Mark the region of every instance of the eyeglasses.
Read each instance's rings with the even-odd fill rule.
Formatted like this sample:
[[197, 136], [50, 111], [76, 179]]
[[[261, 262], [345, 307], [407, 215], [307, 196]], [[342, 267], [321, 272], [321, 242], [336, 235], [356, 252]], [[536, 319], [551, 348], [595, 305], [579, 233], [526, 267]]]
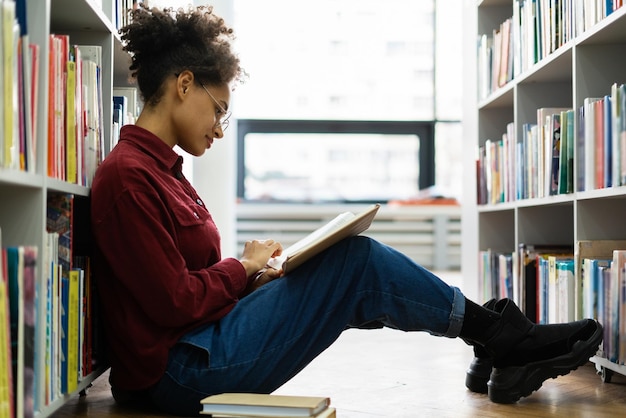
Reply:
[[216, 127], [221, 127], [224, 132], [229, 125], [229, 119], [231, 116], [232, 112], [226, 110], [220, 104], [211, 93], [204, 85], [205, 84], [199, 83], [202, 87], [212, 99], [218, 108], [221, 114], [217, 115], [217, 120]]

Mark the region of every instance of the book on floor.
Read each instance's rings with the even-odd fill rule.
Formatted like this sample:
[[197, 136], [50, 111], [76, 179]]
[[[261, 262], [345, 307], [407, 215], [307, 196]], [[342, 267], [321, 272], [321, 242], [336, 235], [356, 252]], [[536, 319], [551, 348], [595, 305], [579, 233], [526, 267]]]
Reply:
[[250, 393], [224, 393], [207, 397], [201, 401], [202, 407], [201, 414], [217, 416], [234, 417], [242, 416], [251, 417], [319, 417], [319, 414], [328, 410], [330, 403], [330, 398], [321, 396], [303, 396], [281, 395]]
[[[332, 407], [329, 407], [324, 410], [318, 414], [309, 416], [306, 418], [337, 418], [337, 413], [336, 409]], [[240, 415], [218, 414], [211, 414], [210, 416], [213, 418], [252, 418], [248, 415]], [[263, 417], [266, 418], [287, 418], [283, 416], [272, 416], [270, 417]]]
[[268, 266], [278, 270], [282, 270], [285, 274], [312, 257], [343, 239], [360, 234], [369, 228], [380, 206], [379, 204], [374, 204], [366, 210], [358, 214], [350, 212], [345, 212], [340, 214], [324, 225], [297, 242], [283, 250], [281, 255], [273, 258], [268, 262]]

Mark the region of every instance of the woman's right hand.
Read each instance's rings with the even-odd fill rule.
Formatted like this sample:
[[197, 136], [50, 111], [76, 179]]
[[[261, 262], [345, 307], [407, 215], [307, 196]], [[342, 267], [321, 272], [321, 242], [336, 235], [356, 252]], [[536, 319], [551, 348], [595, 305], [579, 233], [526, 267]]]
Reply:
[[283, 248], [280, 243], [270, 239], [266, 240], [256, 240], [248, 241], [245, 243], [242, 256], [239, 261], [240, 261], [246, 270], [247, 278], [257, 273], [264, 268], [271, 257], [281, 256]]

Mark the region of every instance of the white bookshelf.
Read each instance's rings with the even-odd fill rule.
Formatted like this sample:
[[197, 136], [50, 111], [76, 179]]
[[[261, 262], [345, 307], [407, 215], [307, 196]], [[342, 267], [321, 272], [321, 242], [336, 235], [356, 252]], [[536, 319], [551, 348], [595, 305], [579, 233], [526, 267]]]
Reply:
[[[36, 160], [36, 171], [32, 173], [0, 168], [0, 224], [3, 246], [35, 245], [40, 249], [44, 247], [46, 226], [46, 203], [48, 194], [55, 192], [71, 193], [86, 198], [89, 194], [89, 188], [47, 177], [47, 164], [48, 76], [48, 58], [49, 54], [48, 37], [51, 33], [69, 34], [71, 44], [99, 44], [103, 51], [102, 74], [102, 95], [104, 127], [104, 143], [109, 144], [112, 115], [112, 86], [128, 86], [128, 71], [129, 57], [123, 50], [117, 30], [112, 23], [116, 0], [51, 0], [47, 1], [27, 0], [27, 28], [30, 41], [40, 46], [39, 68], [39, 99], [37, 103], [38, 121]], [[63, 395], [47, 405], [39, 405], [35, 412], [36, 417], [50, 416], [70, 398], [89, 387], [90, 383], [106, 369], [106, 365], [101, 365], [97, 370], [82, 380], [75, 391]], [[45, 335], [36, 335], [36, 356], [44, 353]], [[40, 302], [37, 320], [45, 324], [45, 305]], [[44, 283], [43, 268], [37, 268], [38, 283]], [[36, 368], [35, 379], [41, 376], [44, 371]], [[111, 150], [105, 149], [105, 154]]]
[[[475, 160], [478, 156], [478, 147], [488, 139], [499, 139], [506, 130], [506, 124], [514, 122], [516, 135], [521, 135], [523, 123], [537, 122], [536, 109], [543, 107], [558, 107], [579, 108], [586, 97], [600, 97], [609, 94], [613, 83], [626, 83], [626, 7], [622, 7], [585, 30], [484, 98], [479, 100], [477, 85], [478, 75], [477, 41], [479, 35], [489, 34], [513, 14], [513, 0], [466, 0], [463, 6], [467, 17], [464, 30], [466, 42], [464, 92], [465, 171], [463, 206], [463, 245], [462, 268], [470, 284], [466, 292], [471, 295], [478, 294], [478, 254], [480, 250], [492, 249], [509, 252], [515, 251], [520, 243], [574, 245], [578, 240], [626, 239], [626, 224], [623, 220], [626, 209], [626, 187], [622, 186], [486, 205], [477, 205], [477, 181]], [[597, 368], [607, 368], [622, 373], [626, 368], [596, 357]]]

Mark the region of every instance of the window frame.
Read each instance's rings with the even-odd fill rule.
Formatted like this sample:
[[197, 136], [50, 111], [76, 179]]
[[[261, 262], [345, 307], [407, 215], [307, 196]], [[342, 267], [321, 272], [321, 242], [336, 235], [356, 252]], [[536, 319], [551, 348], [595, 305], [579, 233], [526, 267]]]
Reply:
[[[237, 119], [237, 198], [243, 201], [256, 202], [244, 199], [245, 169], [245, 136], [250, 133], [263, 133], [267, 134], [280, 133], [289, 133], [300, 134], [304, 133], [337, 134], [380, 134], [413, 135], [418, 136], [420, 143], [418, 155], [419, 167], [418, 186], [420, 190], [433, 186], [435, 182], [435, 121], [372, 121], [350, 120], [288, 120], [266, 119]], [[348, 201], [352, 203], [362, 203], [362, 201]]]

